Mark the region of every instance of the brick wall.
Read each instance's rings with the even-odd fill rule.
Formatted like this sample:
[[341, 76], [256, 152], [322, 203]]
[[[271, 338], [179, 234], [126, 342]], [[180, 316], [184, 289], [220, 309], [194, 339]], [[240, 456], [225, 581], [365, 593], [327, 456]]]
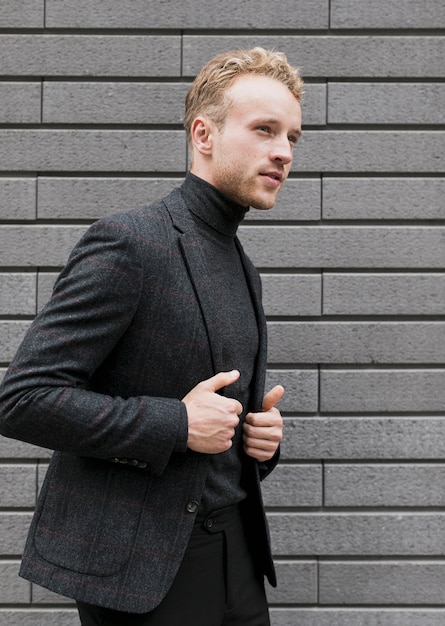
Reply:
[[[214, 53], [228, 48], [258, 45], [284, 50], [291, 62], [301, 66], [307, 85], [303, 112], [304, 134], [298, 147], [290, 179], [273, 213], [250, 215], [241, 231], [244, 246], [262, 273], [270, 334], [269, 383], [282, 382], [288, 391], [281, 405], [286, 421], [281, 464], [264, 485], [280, 587], [269, 591], [274, 626], [433, 626], [445, 624], [445, 174], [445, 6], [442, 0], [293, 0], [271, 1], [197, 0], [3, 0], [0, 4], [0, 378], [33, 316], [50, 295], [52, 283], [75, 242], [95, 218], [160, 198], [181, 180], [187, 167], [185, 137], [181, 127], [184, 95], [193, 76]], [[79, 624], [71, 602], [17, 578], [19, 559], [34, 503], [50, 452], [1, 437], [0, 448], [0, 624], [6, 626], [73, 626]]]

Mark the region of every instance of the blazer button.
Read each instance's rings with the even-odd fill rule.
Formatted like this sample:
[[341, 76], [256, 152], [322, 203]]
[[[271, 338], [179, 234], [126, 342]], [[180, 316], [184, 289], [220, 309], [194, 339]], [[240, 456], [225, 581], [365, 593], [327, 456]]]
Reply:
[[189, 501], [186, 506], [186, 510], [190, 513], [196, 513], [199, 507], [199, 503], [195, 501]]

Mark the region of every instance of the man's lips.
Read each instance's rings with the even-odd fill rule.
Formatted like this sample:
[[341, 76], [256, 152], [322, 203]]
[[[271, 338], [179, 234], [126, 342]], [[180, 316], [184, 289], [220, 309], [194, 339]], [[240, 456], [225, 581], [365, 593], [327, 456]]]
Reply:
[[266, 178], [269, 182], [275, 186], [279, 186], [281, 183], [283, 179], [283, 174], [280, 172], [272, 171], [268, 171], [266, 172], [262, 172], [261, 175], [262, 177]]

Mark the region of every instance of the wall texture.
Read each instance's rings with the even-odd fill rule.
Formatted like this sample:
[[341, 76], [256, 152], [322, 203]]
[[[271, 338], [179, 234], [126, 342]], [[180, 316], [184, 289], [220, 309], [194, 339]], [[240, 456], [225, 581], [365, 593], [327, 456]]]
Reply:
[[[445, 11], [443, 0], [256, 0], [1, 0], [0, 5], [0, 378], [33, 316], [49, 296], [54, 279], [75, 242], [95, 218], [158, 199], [181, 180], [187, 167], [186, 144], [182, 126], [183, 98], [193, 76], [213, 54], [224, 49], [260, 45], [284, 50], [291, 62], [301, 66], [306, 82], [303, 137], [298, 147], [291, 177], [274, 211], [264, 214], [251, 213], [242, 228], [242, 241], [263, 276], [270, 336], [269, 383], [282, 382], [288, 391], [281, 405], [286, 420], [281, 464], [264, 486], [279, 579], [279, 589], [269, 591], [274, 626], [436, 626], [445, 624]], [[4, 438], [0, 441], [0, 625], [5, 626], [73, 626], [79, 624], [71, 602], [16, 577], [27, 527], [50, 452]]]

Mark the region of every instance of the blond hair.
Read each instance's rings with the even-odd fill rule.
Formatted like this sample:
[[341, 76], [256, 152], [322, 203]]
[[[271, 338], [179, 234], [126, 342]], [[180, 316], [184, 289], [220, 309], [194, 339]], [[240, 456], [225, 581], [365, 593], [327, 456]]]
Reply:
[[188, 142], [191, 148], [191, 129], [193, 121], [200, 115], [205, 114], [219, 127], [223, 125], [230, 103], [226, 96], [226, 91], [238, 76], [246, 74], [254, 74], [274, 78], [287, 86], [298, 102], [301, 102], [303, 94], [303, 82], [299, 69], [290, 65], [284, 53], [264, 49], [260, 47], [256, 47], [250, 50], [234, 50], [218, 54], [205, 65], [195, 79], [186, 97], [184, 124]]

